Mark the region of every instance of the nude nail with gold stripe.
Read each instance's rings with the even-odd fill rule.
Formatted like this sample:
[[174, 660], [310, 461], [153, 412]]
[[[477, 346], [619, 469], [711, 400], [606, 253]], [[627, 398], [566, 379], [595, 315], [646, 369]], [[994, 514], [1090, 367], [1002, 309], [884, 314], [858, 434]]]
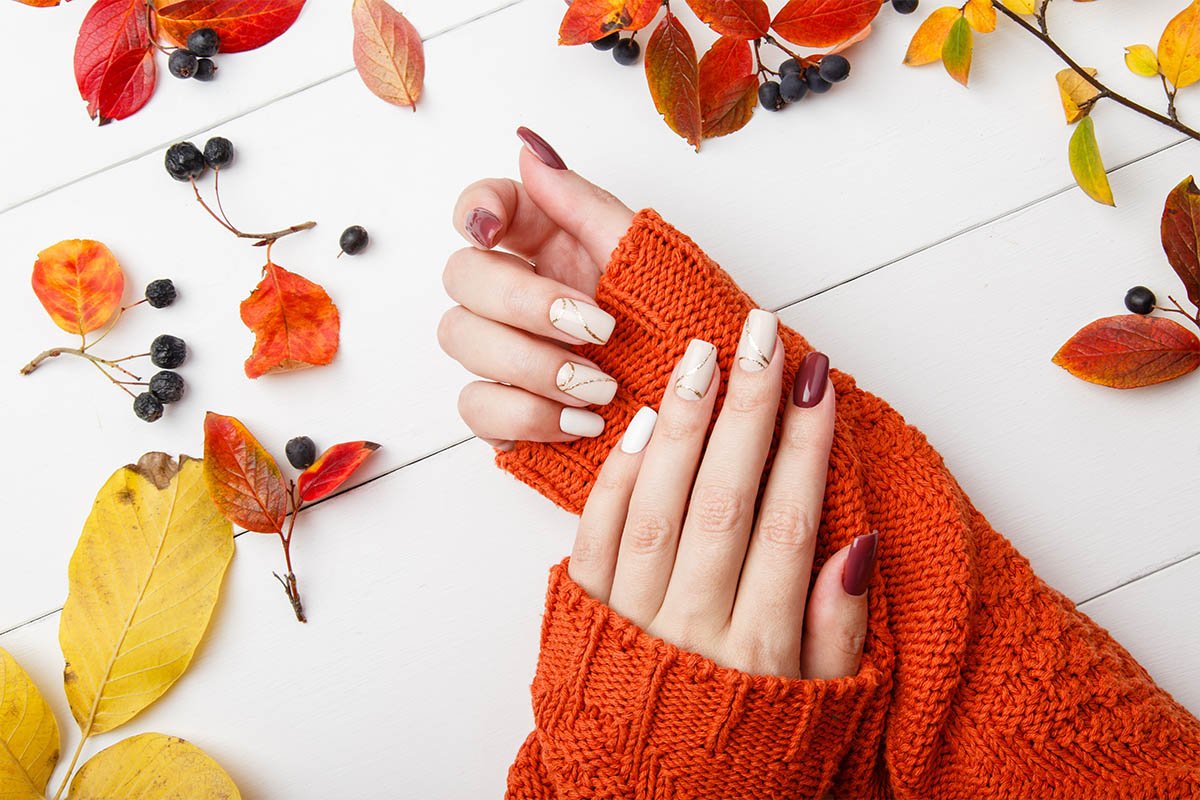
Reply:
[[747, 316], [743, 328], [737, 352], [737, 363], [743, 370], [751, 372], [761, 371], [768, 366], [775, 349], [778, 320], [775, 314], [761, 309], [752, 309]]
[[611, 336], [615, 323], [615, 318], [595, 305], [569, 298], [559, 298], [553, 301], [549, 310], [549, 320], [556, 328], [583, 341], [598, 344], [605, 344]]
[[615, 395], [617, 388], [617, 381], [599, 370], [583, 364], [566, 361], [556, 374], [556, 385], [562, 391], [589, 404], [603, 405], [609, 403]]
[[716, 363], [716, 347], [710, 343], [694, 338], [689, 344], [679, 366], [674, 386], [677, 395], [683, 399], [692, 400], [702, 399], [710, 386]]

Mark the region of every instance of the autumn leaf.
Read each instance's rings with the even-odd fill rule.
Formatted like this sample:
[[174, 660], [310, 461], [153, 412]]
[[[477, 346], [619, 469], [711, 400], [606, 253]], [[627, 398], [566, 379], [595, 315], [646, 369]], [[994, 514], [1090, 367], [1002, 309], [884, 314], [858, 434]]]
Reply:
[[6, 651], [0, 648], [0, 798], [7, 800], [43, 800], [47, 783], [59, 758], [60, 738], [58, 726], [52, 711], [28, 675]]
[[1092, 119], [1086, 115], [1078, 124], [1070, 140], [1069, 147], [1069, 163], [1076, 181], [1086, 194], [1098, 203], [1115, 206], [1113, 195], [1101, 158]]
[[249, 531], [265, 533], [276, 533], [282, 530], [287, 511], [288, 490], [277, 463], [240, 421], [235, 418], [207, 412], [204, 424], [204, 481], [215, 506], [226, 518]]
[[715, 137], [729, 134], [743, 127], [752, 117], [757, 101], [758, 79], [754, 72], [753, 58], [749, 41], [734, 37], [724, 36], [717, 40], [700, 60], [698, 70], [702, 130], [704, 137]]
[[872, 32], [872, 26], [868, 25], [857, 33], [826, 51], [823, 55], [828, 55], [840, 53], [846, 50], [850, 47], [868, 38]]
[[616, 31], [629, 30], [639, 30], [649, 25], [657, 14], [661, 4], [660, 0], [575, 0], [569, 7], [560, 24], [559, 45], [578, 45], [592, 42]]
[[178, 800], [183, 797], [207, 800], [241, 800], [239, 792], [229, 775], [210, 757], [194, 745], [179, 738], [156, 733], [144, 733], [121, 741], [97, 753], [82, 766], [72, 780], [69, 793], [70, 800], [110, 800], [117, 797], [127, 800]]
[[1053, 362], [1085, 381], [1120, 389], [1136, 388], [1171, 380], [1200, 367], [1200, 338], [1170, 319], [1130, 314], [1099, 319], [1079, 331], [1053, 356]]
[[734, 37], [746, 40], [760, 38], [768, 33], [771, 23], [770, 12], [764, 0], [688, 0], [688, 4], [700, 19], [722, 36]]
[[242, 322], [255, 333], [256, 339], [251, 355], [245, 362], [244, 371], [249, 378], [256, 378], [268, 373], [287, 371], [330, 363], [337, 352], [340, 324], [337, 308], [321, 286], [269, 262], [264, 268], [264, 277], [248, 298], [242, 302], [240, 310]]
[[921, 24], [911, 40], [903, 62], [907, 66], [919, 66], [941, 60], [943, 48], [952, 25], [961, 17], [959, 8], [945, 7], [936, 10]]
[[38, 7], [51, 7], [59, 5], [62, 2], [70, 0], [17, 0], [17, 1], [29, 6]]
[[68, 702], [84, 737], [109, 731], [126, 722], [163, 694], [186, 670], [208, 624], [234, 547], [232, 529], [208, 495], [200, 462], [182, 455], [177, 462], [162, 453], [147, 453], [137, 464], [120, 468], [100, 490], [69, 565], [69, 594], [60, 620], [59, 639], [66, 662], [64, 681]]
[[773, 29], [789, 41], [802, 46], [823, 47], [836, 44], [848, 38], [868, 25], [878, 13], [881, 6], [879, 0], [790, 0], [776, 15], [771, 24]]
[[115, 257], [105, 245], [97, 241], [76, 239], [62, 241], [40, 252], [34, 266], [32, 278], [33, 291], [56, 324], [69, 333], [83, 335], [106, 325], [119, 310], [124, 286], [123, 272]]
[[1193, 178], [1189, 177], [1179, 184], [1167, 197], [1161, 223], [1161, 241], [1169, 262], [1184, 284], [1190, 301], [1200, 308], [1200, 217], [1200, 192]]
[[1175, 88], [1182, 88], [1200, 80], [1200, 0], [1192, 3], [1169, 22], [1161, 36], [1158, 48], [1157, 59], [1161, 73]]
[[971, 28], [965, 17], [960, 15], [951, 25], [942, 48], [942, 60], [947, 72], [955, 79], [967, 87], [972, 60], [973, 38]]
[[377, 96], [393, 105], [415, 107], [422, 93], [425, 68], [423, 44], [419, 34], [408, 20], [383, 0], [354, 0], [352, 10], [354, 29], [353, 53], [355, 65], [365, 85]]
[[153, 49], [149, 47], [141, 50], [129, 51], [114, 61], [106, 72], [96, 99], [96, 111], [102, 125], [112, 120], [125, 119], [142, 108], [152, 95], [156, 84], [156, 68]]
[[196, 29], [208, 27], [214, 29], [220, 37], [221, 53], [237, 53], [261, 47], [284, 33], [293, 25], [303, 8], [305, 0], [185, 0], [177, 2], [156, 1], [158, 29], [176, 45], [184, 46], [188, 35]]
[[81, 97], [86, 101], [89, 117], [103, 121], [125, 118], [140, 109], [152, 94], [155, 83], [155, 69], [152, 55], [153, 49], [144, 0], [97, 0], [89, 10], [81, 25], [74, 52], [74, 73]]
[[994, 31], [997, 23], [997, 13], [990, 0], [968, 0], [963, 9], [964, 16], [971, 28], [980, 33], [989, 33]]
[[1159, 68], [1156, 54], [1148, 45], [1138, 44], [1126, 47], [1125, 64], [1134, 73], [1146, 77], [1152, 77], [1159, 74]]
[[[1091, 105], [1100, 92], [1073, 69], [1067, 68], [1058, 72], [1056, 77], [1067, 123], [1074, 124], [1084, 117], [1090, 110]], [[1095, 69], [1087, 68], [1086, 72], [1093, 77], [1098, 73]]]
[[327, 449], [312, 465], [301, 474], [298, 480], [298, 487], [301, 500], [305, 502], [313, 502], [329, 495], [345, 482], [367, 457], [380, 448], [379, 444], [366, 441], [340, 443]]
[[1002, 0], [1003, 4], [1011, 10], [1019, 14], [1036, 14], [1036, 8], [1037, 0]]
[[676, 16], [669, 12], [652, 34], [646, 47], [645, 68], [650, 91], [656, 107], [671, 128], [698, 150], [702, 132], [698, 83], [698, 68], [695, 49], [690, 37]]

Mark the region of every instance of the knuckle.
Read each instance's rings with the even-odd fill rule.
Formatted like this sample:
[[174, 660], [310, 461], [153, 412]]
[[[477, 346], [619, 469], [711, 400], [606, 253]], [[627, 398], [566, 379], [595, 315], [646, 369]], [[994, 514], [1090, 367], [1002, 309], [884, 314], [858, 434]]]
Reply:
[[744, 516], [745, 502], [740, 492], [721, 484], [705, 484], [697, 487], [689, 511], [689, 520], [701, 531], [716, 537], [728, 537], [737, 531]]
[[513, 281], [503, 291], [501, 297], [502, 307], [512, 320], [524, 318], [532, 307], [535, 300], [528, 288], [521, 283]]
[[517, 346], [509, 349], [507, 355], [508, 374], [516, 378], [525, 378], [536, 375], [540, 370], [541, 364], [536, 349], [531, 346]]
[[733, 381], [728, 388], [724, 402], [723, 408], [739, 414], [749, 414], [762, 411], [768, 400], [776, 401], [768, 380], [751, 380]]
[[799, 653], [786, 653], [776, 644], [755, 632], [741, 635], [729, 645], [729, 658], [738, 670], [755, 674], [767, 674], [785, 677], [799, 677]]
[[670, 414], [665, 416], [660, 416], [655, 426], [654, 435], [670, 442], [687, 442], [699, 435], [702, 422], [687, 415]]
[[457, 407], [460, 417], [471, 427], [476, 420], [481, 407], [477, 383], [469, 383], [463, 387], [458, 396]]
[[657, 553], [665, 549], [673, 539], [673, 527], [668, 519], [658, 512], [645, 512], [639, 514], [631, 521], [624, 534], [630, 552], [637, 555], [648, 555]]
[[458, 287], [465, 268], [465, 260], [466, 256], [465, 249], [461, 249], [449, 255], [442, 276], [442, 281], [445, 291], [452, 297], [456, 297]]
[[437, 340], [441, 348], [444, 352], [449, 353], [452, 346], [454, 331], [459, 321], [460, 317], [461, 306], [455, 306], [444, 313], [440, 319], [437, 328]]
[[813, 542], [816, 529], [815, 521], [808, 510], [795, 503], [777, 501], [769, 504], [761, 513], [758, 524], [759, 537], [766, 545], [789, 551], [799, 551], [805, 549]]
[[837, 625], [832, 638], [831, 645], [840, 653], [850, 658], [857, 659], [861, 657], [866, 637], [866, 632], [864, 627], [848, 621], [842, 621]]

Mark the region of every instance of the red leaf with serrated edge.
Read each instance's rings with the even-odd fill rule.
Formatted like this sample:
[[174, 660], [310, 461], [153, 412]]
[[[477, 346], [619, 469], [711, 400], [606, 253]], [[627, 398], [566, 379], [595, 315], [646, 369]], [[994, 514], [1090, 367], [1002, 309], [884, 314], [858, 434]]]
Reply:
[[40, 252], [33, 270], [32, 287], [39, 300], [56, 324], [65, 331], [82, 336], [107, 324], [119, 310], [124, 286], [123, 272], [113, 253], [103, 244], [97, 241], [76, 239], [62, 241]]
[[[101, 91], [108, 82], [106, 99], [109, 110], [120, 109], [119, 95], [113, 94], [115, 87], [123, 83], [128, 85], [136, 72], [133, 53], [144, 55], [152, 46], [144, 0], [98, 0], [88, 12], [81, 25], [74, 52], [74, 73], [81, 96], [88, 104], [88, 114], [94, 119], [98, 116]], [[142, 80], [131, 85], [137, 96], [124, 104], [131, 114], [143, 105], [153, 91], [154, 81], [153, 63], [151, 58], [148, 87], [146, 86], [144, 65]], [[109, 75], [118, 61], [122, 63], [117, 74]], [[140, 99], [135, 108], [134, 99]]]
[[1136, 388], [1171, 380], [1200, 367], [1200, 338], [1171, 319], [1130, 314], [1103, 318], [1084, 327], [1068, 340], [1053, 358], [1053, 362], [1085, 381], [1120, 389]]
[[704, 137], [717, 137], [736, 131], [748, 122], [757, 103], [758, 78], [754, 73], [753, 58], [749, 41], [735, 37], [725, 36], [717, 40], [701, 59], [698, 66], [702, 129]]
[[196, 29], [208, 27], [214, 29], [220, 37], [220, 49], [222, 53], [232, 53], [250, 50], [263, 46], [287, 31], [297, 19], [306, 0], [182, 0], [170, 3], [159, 0], [156, 4], [159, 29], [168, 39], [183, 47], [188, 35]]
[[1190, 301], [1200, 308], [1200, 190], [1190, 176], [1177, 186], [1169, 195], [1166, 201], [1161, 223], [1161, 240], [1169, 262], [1184, 284]]
[[645, 68], [650, 91], [656, 107], [670, 127], [698, 150], [702, 133], [698, 81], [698, 68], [695, 49], [689, 34], [676, 17], [670, 11], [654, 31], [646, 47]]
[[327, 496], [340, 487], [371, 453], [379, 449], [380, 445], [366, 441], [340, 443], [329, 448], [307, 469], [299, 476], [298, 487], [301, 499], [306, 502], [312, 502]]
[[560, 24], [559, 45], [577, 45], [595, 41], [615, 31], [642, 29], [652, 22], [661, 4], [660, 0], [575, 0], [569, 7]]
[[781, 36], [791, 42], [802, 46], [823, 47], [837, 44], [857, 33], [869, 24], [879, 12], [881, 5], [879, 0], [790, 0], [776, 15], [770, 26]]
[[131, 50], [114, 61], [109, 67], [101, 84], [96, 100], [96, 112], [102, 124], [115, 120], [125, 119], [142, 108], [153, 94], [156, 82], [156, 68], [154, 58], [154, 49], [149, 47], [142, 50]]
[[205, 482], [212, 500], [220, 512], [233, 523], [253, 532], [274, 533], [281, 531], [286, 516], [288, 490], [277, 463], [237, 418], [207, 412], [204, 424], [204, 454], [203, 467]]
[[354, 28], [353, 55], [356, 68], [365, 85], [377, 96], [393, 105], [410, 107], [414, 110], [422, 92], [425, 70], [425, 61], [421, 37], [411, 23], [384, 0], [353, 0], [352, 11]]
[[271, 372], [282, 372], [330, 363], [338, 349], [340, 323], [337, 309], [326, 292], [321, 286], [269, 262], [264, 268], [264, 278], [240, 307], [241, 319], [256, 335], [253, 351], [244, 366], [245, 374], [252, 379]]
[[719, 34], [748, 40], [762, 37], [768, 33], [771, 22], [770, 11], [763, 0], [687, 0], [689, 5], [699, 18]]

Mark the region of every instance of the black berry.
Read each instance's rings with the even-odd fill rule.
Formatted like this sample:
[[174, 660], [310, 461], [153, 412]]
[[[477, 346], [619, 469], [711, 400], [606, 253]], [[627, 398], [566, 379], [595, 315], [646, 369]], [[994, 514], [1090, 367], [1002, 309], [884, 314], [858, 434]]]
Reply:
[[831, 88], [832, 84], [820, 76], [820, 72], [816, 67], [811, 67], [805, 70], [804, 77], [810, 91], [817, 94], [825, 93]]
[[779, 65], [779, 74], [783, 76], [794, 73], [800, 73], [803, 68], [797, 59], [793, 58], [788, 58]]
[[759, 86], [758, 93], [759, 100], [763, 107], [770, 111], [777, 111], [783, 107], [784, 102], [781, 96], [781, 86], [779, 82], [773, 81], [765, 81]]
[[850, 62], [843, 56], [836, 54], [832, 54], [823, 57], [820, 62], [819, 73], [820, 77], [830, 83], [836, 83], [844, 80], [850, 75]]
[[215, 77], [216, 67], [214, 62], [210, 59], [206, 58], [202, 58], [198, 60], [197, 67], [193, 77], [197, 80], [204, 82], [212, 81]]
[[167, 151], [165, 157], [165, 167], [169, 174], [178, 181], [186, 181], [198, 177], [204, 172], [205, 162], [203, 154], [191, 142], [183, 142], [171, 146]]
[[148, 303], [155, 308], [163, 308], [171, 305], [177, 297], [177, 293], [172, 281], [169, 279], [160, 279], [154, 281], [147, 285], [145, 292], [145, 296]]
[[177, 373], [170, 371], [160, 371], [150, 378], [148, 390], [150, 394], [162, 404], [177, 402], [183, 397], [185, 386], [184, 378]]
[[619, 33], [615, 31], [597, 40], [593, 41], [592, 45], [595, 49], [603, 51], [610, 50], [616, 46], [620, 40]]
[[231, 141], [224, 137], [214, 137], [209, 139], [205, 145], [203, 156], [207, 165], [215, 169], [228, 166], [234, 158], [234, 150]]
[[1152, 312], [1156, 304], [1156, 298], [1153, 292], [1148, 288], [1144, 286], [1135, 286], [1126, 293], [1124, 301], [1128, 310], [1136, 314], [1147, 315]]
[[161, 418], [164, 408], [162, 403], [149, 392], [143, 392], [136, 397], [133, 404], [134, 413], [141, 419], [148, 422], [153, 422]]
[[623, 65], [631, 65], [636, 63], [640, 54], [640, 46], [632, 37], [622, 39], [617, 43], [613, 49], [613, 54], [614, 60]]
[[181, 365], [187, 358], [187, 345], [183, 339], [167, 334], [163, 334], [154, 339], [150, 348], [150, 356], [153, 364], [162, 369], [173, 369]]
[[780, 83], [780, 87], [779, 92], [782, 99], [785, 103], [793, 103], [803, 98], [808, 93], [808, 87], [803, 76], [799, 73], [790, 73], [785, 75]]
[[210, 57], [216, 55], [220, 48], [220, 37], [213, 28], [200, 28], [189, 34], [186, 41], [187, 49], [199, 57]]
[[196, 55], [187, 50], [180, 49], [172, 52], [168, 61], [169, 70], [172, 75], [178, 78], [184, 79], [191, 78], [195, 73], [197, 68], [198, 62]]
[[313, 464], [316, 459], [316, 448], [312, 439], [307, 436], [299, 436], [288, 441], [285, 447], [286, 457], [293, 467], [300, 470], [306, 469]]
[[918, 7], [918, 0], [892, 0], [893, 9], [902, 14], [912, 14]]
[[367, 246], [369, 242], [369, 234], [362, 226], [354, 225], [344, 230], [340, 237], [339, 242], [342, 251], [348, 255], [356, 255], [362, 252]]

